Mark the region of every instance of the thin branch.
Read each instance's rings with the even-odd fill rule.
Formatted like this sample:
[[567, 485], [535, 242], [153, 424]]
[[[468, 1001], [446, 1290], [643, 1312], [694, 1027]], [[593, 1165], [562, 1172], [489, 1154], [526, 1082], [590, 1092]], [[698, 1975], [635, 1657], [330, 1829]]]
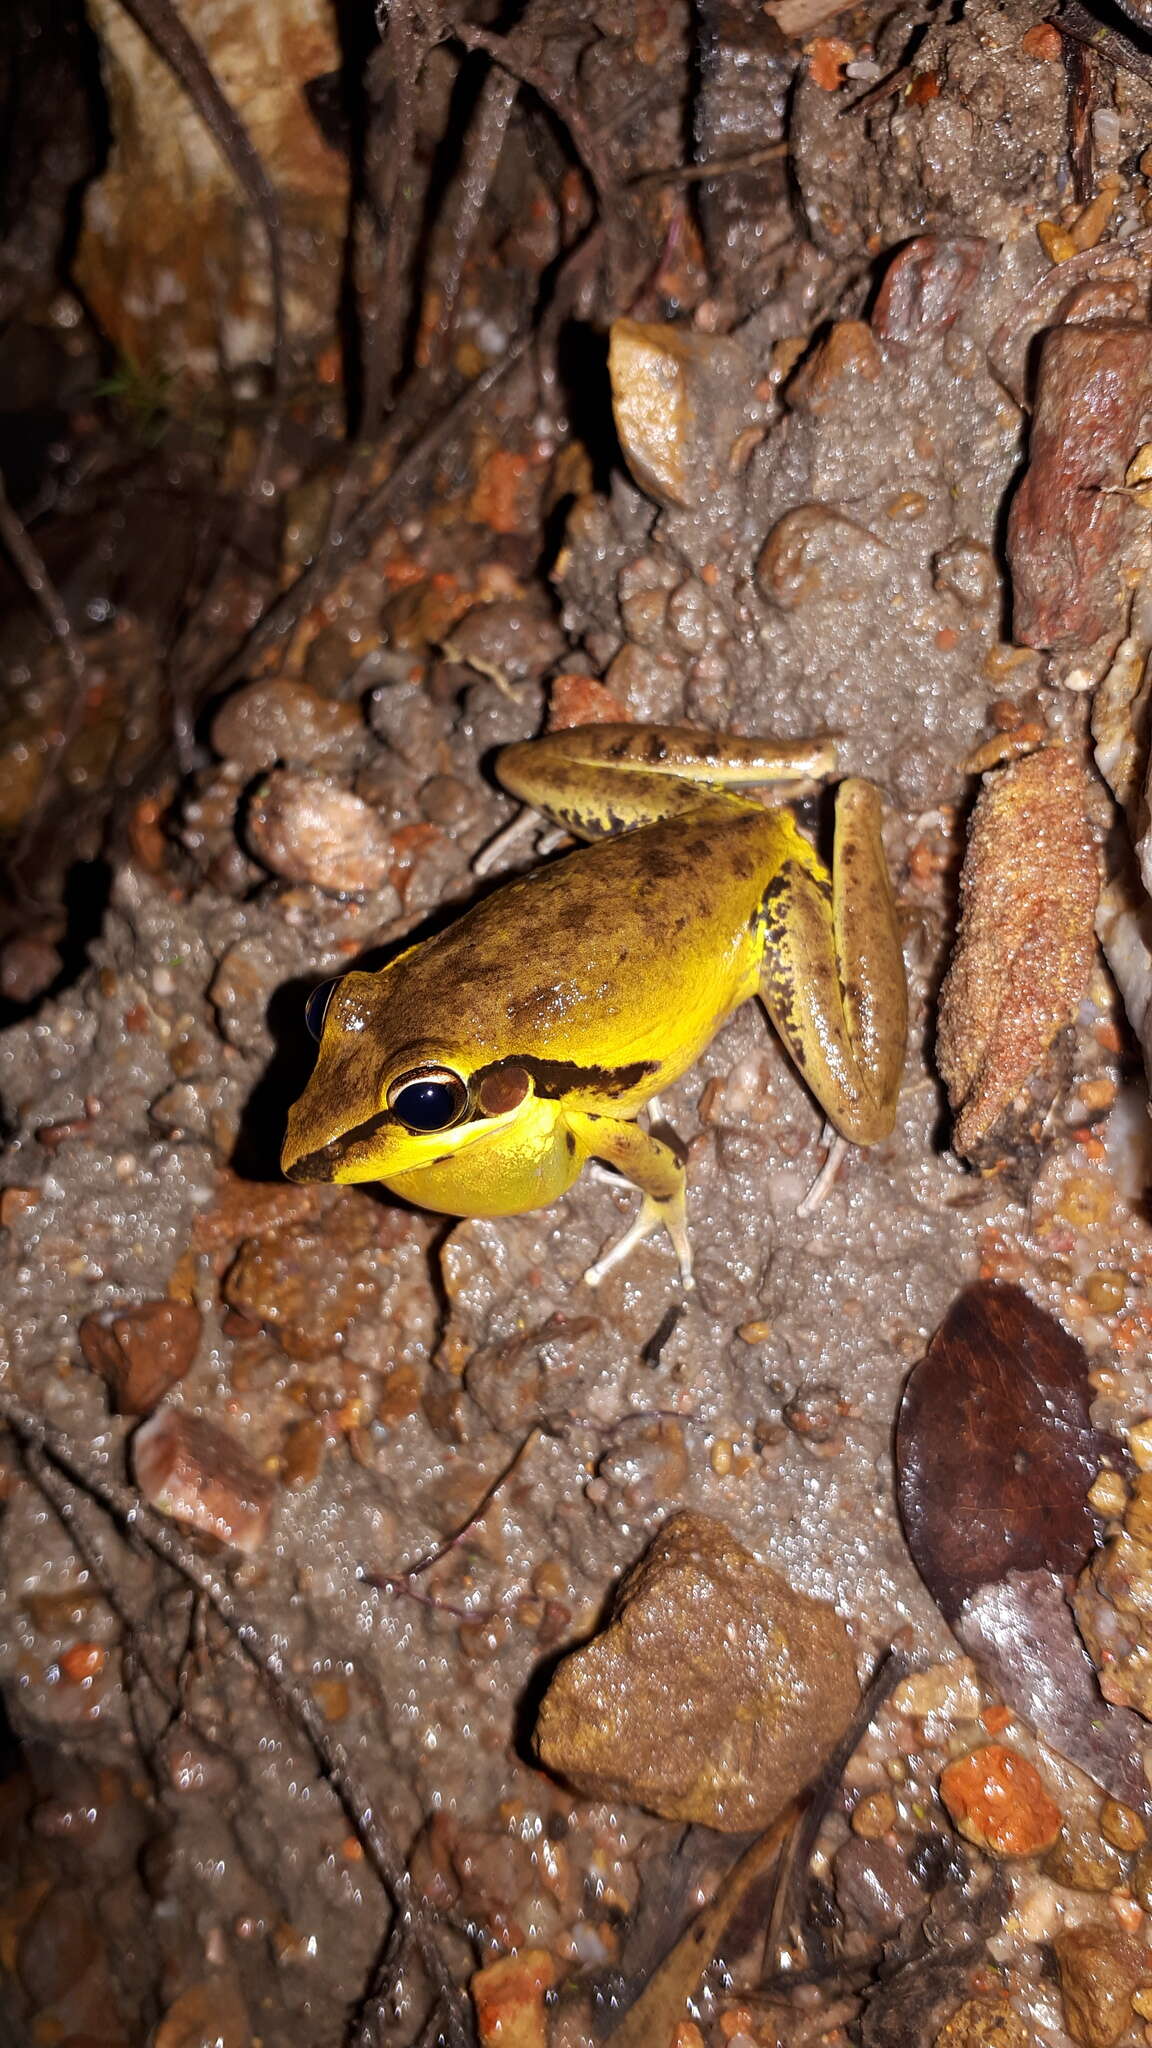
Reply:
[[[494, 64], [482, 84], [462, 150], [458, 174], [445, 204], [433, 251], [434, 262], [425, 296], [425, 307], [435, 309], [420, 337], [420, 355], [433, 369], [443, 364], [451, 337], [465, 266], [500, 160], [511, 116], [519, 91], [519, 82]], [[442, 250], [442, 260], [435, 266], [435, 256]]]
[[706, 182], [751, 171], [786, 157], [791, 149], [791, 141], [785, 139], [737, 157], [646, 171], [627, 181], [633, 187], [655, 184], [687, 184]]
[[[0, 542], [9, 554], [28, 593], [40, 611], [60, 647], [76, 686], [75, 706], [82, 710], [84, 693], [88, 682], [87, 666], [67, 609], [39, 551], [13, 507], [0, 473]], [[57, 745], [65, 744], [72, 735], [73, 728], [64, 733]]]

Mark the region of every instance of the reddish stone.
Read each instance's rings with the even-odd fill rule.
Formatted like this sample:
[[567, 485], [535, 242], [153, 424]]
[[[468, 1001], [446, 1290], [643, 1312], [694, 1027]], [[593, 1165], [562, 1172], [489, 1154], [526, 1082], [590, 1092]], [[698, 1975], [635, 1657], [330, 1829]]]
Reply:
[[884, 342], [908, 345], [944, 333], [955, 322], [983, 267], [986, 245], [982, 238], [926, 235], [907, 243], [888, 266], [878, 293], [872, 319], [873, 330]]
[[87, 1316], [79, 1327], [79, 1340], [86, 1362], [106, 1380], [119, 1413], [146, 1416], [185, 1375], [194, 1361], [201, 1334], [201, 1318], [196, 1308], [186, 1301], [163, 1299], [132, 1305], [119, 1305]]
[[142, 1494], [152, 1507], [191, 1528], [249, 1554], [257, 1549], [265, 1537], [276, 1488], [273, 1480], [230, 1433], [201, 1418], [167, 1406], [137, 1430], [132, 1449], [134, 1473]]

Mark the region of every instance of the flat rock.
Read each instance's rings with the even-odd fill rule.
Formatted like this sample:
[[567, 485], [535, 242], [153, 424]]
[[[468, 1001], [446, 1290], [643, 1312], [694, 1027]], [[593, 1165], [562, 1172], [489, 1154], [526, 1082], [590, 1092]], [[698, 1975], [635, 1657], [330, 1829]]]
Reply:
[[696, 1822], [730, 1833], [763, 1828], [815, 1774], [847, 1726], [859, 1696], [847, 1631], [832, 1608], [795, 1592], [779, 1575], [762, 1565], [715, 1519], [686, 1511], [671, 1518], [620, 1586], [612, 1619], [601, 1635], [562, 1661], [542, 1702], [535, 1735], [539, 1754], [547, 1767], [589, 1797], [624, 1799], [666, 1818]]

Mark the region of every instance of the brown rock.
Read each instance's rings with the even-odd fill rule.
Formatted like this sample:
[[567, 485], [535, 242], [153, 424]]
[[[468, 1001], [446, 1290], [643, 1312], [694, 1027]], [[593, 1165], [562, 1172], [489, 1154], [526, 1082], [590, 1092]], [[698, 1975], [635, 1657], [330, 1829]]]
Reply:
[[732, 1833], [765, 1826], [818, 1769], [849, 1721], [859, 1695], [847, 1634], [831, 1608], [798, 1594], [740, 1545], [720, 1521], [685, 1512], [672, 1518], [622, 1583], [608, 1629], [561, 1662], [542, 1704], [535, 1736], [546, 1766], [594, 1798], [624, 1798], [668, 1818], [695, 1821]]
[[1035, 2048], [1035, 2037], [1008, 2004], [982, 1999], [973, 1999], [965, 2002], [948, 2019], [935, 2038], [934, 2048]]
[[866, 527], [833, 507], [809, 503], [785, 513], [770, 532], [756, 564], [755, 579], [765, 599], [787, 613], [816, 598], [840, 590], [846, 599], [852, 590], [858, 591], [863, 577], [882, 575], [891, 558], [889, 548]]
[[1007, 548], [1013, 587], [1014, 638], [1051, 653], [1053, 678], [1083, 688], [1100, 679], [1124, 632], [1132, 577], [1142, 563], [1148, 519], [1124, 491], [1126, 471], [1137, 450], [1152, 437], [1152, 325], [1101, 318], [1053, 328], [1043, 341], [1027, 471], [1009, 509]]
[[737, 401], [751, 386], [750, 365], [736, 342], [667, 325], [622, 319], [615, 321], [610, 331], [609, 365], [615, 421], [625, 459], [640, 486], [662, 506], [689, 506], [705, 502], [731, 475], [731, 453], [741, 422]]
[[1099, 886], [1096, 854], [1087, 820], [1085, 773], [1069, 747], [1050, 745], [988, 777], [973, 814], [961, 880], [961, 910], [957, 939], [940, 1000], [936, 1058], [956, 1114], [954, 1149], [966, 1155], [985, 1137], [1045, 1055], [1060, 1028], [1071, 1021], [1086, 990], [1095, 957], [1094, 920]]
[[836, 1854], [833, 1867], [837, 1899], [846, 1916], [871, 1932], [886, 1935], [894, 1933], [928, 1905], [928, 1895], [913, 1876], [900, 1849], [891, 1841], [853, 1837]]
[[1127, 1860], [1096, 1830], [1068, 1821], [1044, 1861], [1045, 1874], [1061, 1885], [1080, 1890], [1109, 1892], [1126, 1884], [1128, 1869]]
[[286, 880], [311, 883], [332, 894], [351, 894], [377, 889], [387, 882], [393, 859], [391, 837], [378, 814], [354, 793], [327, 779], [279, 769], [266, 779], [254, 796], [247, 818], [247, 839], [251, 852], [271, 871]]
[[266, 1533], [276, 1486], [234, 1436], [206, 1420], [166, 1406], [138, 1429], [132, 1443], [133, 1470], [141, 1493], [153, 1508], [199, 1532], [249, 1554], [258, 1549]]
[[953, 325], [982, 270], [987, 244], [978, 237], [927, 235], [908, 241], [888, 265], [877, 296], [871, 322], [875, 332], [884, 342], [908, 345], [942, 334]]
[[212, 1253], [231, 1248], [246, 1238], [270, 1234], [287, 1225], [302, 1222], [314, 1214], [322, 1191], [315, 1185], [248, 1182], [226, 1168], [219, 1168], [212, 1206], [196, 1215], [190, 1240], [196, 1253]]
[[836, 323], [790, 381], [786, 396], [790, 408], [818, 416], [844, 405], [845, 389], [860, 381], [875, 382], [883, 372], [883, 359], [871, 329], [865, 321], [847, 320]]
[[1119, 1707], [1131, 1707], [1146, 1720], [1152, 1720], [1152, 1552], [1125, 1531], [1110, 1539], [1095, 1554], [1079, 1578], [1073, 1604], [1076, 1621], [1097, 1670], [1100, 1688], [1106, 1699]]
[[311, 763], [318, 760], [348, 759], [365, 731], [358, 707], [332, 700], [303, 685], [281, 680], [250, 682], [225, 700], [212, 721], [211, 742], [219, 754], [252, 772], [273, 767], [277, 761]]
[[940, 1778], [940, 1796], [961, 1835], [998, 1858], [1028, 1857], [1052, 1846], [1061, 1830], [1062, 1813], [1049, 1796], [1038, 1771], [1021, 1753], [1000, 1744], [987, 1744], [945, 1767]]
[[106, 1380], [118, 1413], [135, 1415], [148, 1415], [191, 1367], [199, 1345], [202, 1323], [198, 1310], [188, 1302], [168, 1299], [110, 1307], [84, 1318], [78, 1330], [80, 1346], [87, 1363]]
[[1132, 2023], [1132, 1993], [1152, 1981], [1152, 1957], [1145, 1944], [1112, 1925], [1082, 1925], [1057, 1934], [1052, 1944], [1057, 1958], [1066, 2023], [1072, 2036], [1088, 2048], [1112, 2048]]

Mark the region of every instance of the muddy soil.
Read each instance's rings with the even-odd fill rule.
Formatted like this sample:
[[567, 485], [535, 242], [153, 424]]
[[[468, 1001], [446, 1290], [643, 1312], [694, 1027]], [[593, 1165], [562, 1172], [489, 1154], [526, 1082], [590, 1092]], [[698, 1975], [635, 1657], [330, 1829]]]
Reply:
[[[952, 1153], [933, 1040], [979, 742], [1028, 718], [1082, 746], [1084, 697], [1045, 685], [1041, 654], [1014, 643], [1003, 522], [1027, 449], [1028, 415], [995, 369], [994, 338], [1050, 268], [1037, 228], [1071, 196], [1067, 69], [1037, 6], [970, 0], [950, 16], [862, 11], [822, 27], [807, 54], [764, 17], [710, 23], [698, 106], [707, 155], [788, 141], [789, 156], [703, 187], [692, 265], [631, 305], [640, 319], [677, 317], [700, 344], [676, 488], [643, 481], [614, 436], [602, 353], [572, 395], [543, 409], [533, 364], [518, 365], [289, 643], [206, 712], [192, 757], [141, 800], [83, 968], [4, 1033], [0, 1310], [8, 1388], [74, 1449], [71, 1473], [12, 1435], [3, 1444], [0, 1684], [12, 1739], [0, 1940], [12, 2041], [301, 2046], [438, 2039], [435, 1996], [511, 1950], [544, 1951], [554, 1982], [523, 2040], [563, 2048], [599, 2042], [735, 1853], [730, 1835], [568, 1789], [535, 1759], [535, 1713], [557, 1657], [595, 1631], [615, 1586], [676, 1509], [713, 1517], [794, 1591], [836, 1609], [861, 1683], [896, 1642], [916, 1667], [862, 1739], [825, 1812], [781, 1972], [764, 1966], [762, 1920], [732, 1941], [681, 2043], [1021, 2041], [1139, 2041], [1144, 2023], [1131, 2001], [1113, 2034], [1063, 1999], [1050, 1942], [1063, 1926], [1148, 1927], [1129, 1866], [991, 1856], [960, 1840], [938, 1791], [943, 1765], [1012, 1721], [956, 1642], [911, 1563], [894, 1502], [892, 1429], [904, 1379], [963, 1286], [978, 1277], [1017, 1281], [1091, 1353], [1103, 1424], [1117, 1431], [1150, 1411], [1146, 1099], [1114, 988], [1099, 964], [1077, 1018], [1058, 1106], [1024, 1181], [975, 1174]], [[880, 783], [913, 1003], [909, 1051], [892, 1139], [848, 1154], [814, 1213], [803, 1202], [826, 1153], [819, 1112], [754, 1004], [738, 1013], [662, 1106], [686, 1150], [697, 1289], [684, 1297], [669, 1244], [653, 1238], [594, 1294], [581, 1275], [632, 1215], [633, 1195], [587, 1176], [547, 1211], [463, 1222], [418, 1213], [372, 1188], [288, 1187], [277, 1171], [284, 1120], [312, 1059], [303, 1006], [313, 986], [426, 933], [480, 889], [471, 862], [515, 814], [490, 775], [493, 749], [534, 734], [591, 676], [625, 718], [839, 740], [842, 767]], [[83, 1482], [165, 1496], [133, 1441], [162, 1394], [175, 1419], [197, 1526], [174, 1565], [132, 1534]], [[1141, 227], [1152, 88], [1102, 64], [1094, 75], [1095, 179], [1121, 168], [1112, 236]], [[1015, 1722], [1009, 1739], [1038, 1762], [1068, 1834], [1097, 1831], [1101, 1789]], [[652, 129], [671, 162], [684, 24], [655, 43]], [[945, 2034], [950, 2015], [982, 1996], [1005, 2033]], [[590, 113], [620, 101], [621, 79], [587, 68]], [[426, 1908], [405, 1928], [403, 1871]], [[105, 1333], [135, 1306], [135, 1346]], [[604, 43], [637, 33], [605, 9]], [[671, 1651], [669, 1690], [692, 1683]]]

